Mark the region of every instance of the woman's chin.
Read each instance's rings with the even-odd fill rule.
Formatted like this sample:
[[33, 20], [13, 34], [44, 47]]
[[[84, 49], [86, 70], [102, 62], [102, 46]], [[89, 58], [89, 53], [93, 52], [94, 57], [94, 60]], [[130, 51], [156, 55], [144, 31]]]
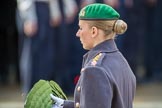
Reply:
[[90, 48], [83, 45], [83, 49], [88, 50], [90, 50]]

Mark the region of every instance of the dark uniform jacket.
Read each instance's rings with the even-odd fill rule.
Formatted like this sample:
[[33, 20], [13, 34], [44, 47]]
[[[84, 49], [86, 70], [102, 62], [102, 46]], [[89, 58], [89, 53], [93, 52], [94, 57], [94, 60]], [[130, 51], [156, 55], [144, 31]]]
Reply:
[[133, 106], [133, 100], [136, 88], [136, 79], [129, 65], [126, 60], [117, 48], [115, 43], [114, 40], [109, 40], [101, 43], [84, 55], [83, 62], [83, 64], [80, 77], [75, 89], [74, 96], [74, 101], [70, 101], [70, 100], [64, 102], [64, 107], [62, 108], [132, 108]]

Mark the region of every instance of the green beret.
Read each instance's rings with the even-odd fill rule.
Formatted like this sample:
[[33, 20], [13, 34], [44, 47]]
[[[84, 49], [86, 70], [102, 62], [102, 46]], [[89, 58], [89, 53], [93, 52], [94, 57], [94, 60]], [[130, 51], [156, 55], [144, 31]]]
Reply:
[[66, 96], [60, 87], [57, 83], [51, 80], [52, 81], [40, 80], [38, 82], [34, 84], [34, 85], [30, 91], [27, 95], [25, 102], [24, 108], [51, 108], [52, 106], [55, 102], [51, 99], [50, 94], [54, 94], [53, 95], [63, 99], [67, 100], [67, 97]]
[[82, 20], [110, 20], [119, 19], [120, 16], [119, 13], [110, 6], [105, 4], [97, 3], [92, 4], [88, 5], [81, 9], [80, 13], [79, 14], [79, 19]]

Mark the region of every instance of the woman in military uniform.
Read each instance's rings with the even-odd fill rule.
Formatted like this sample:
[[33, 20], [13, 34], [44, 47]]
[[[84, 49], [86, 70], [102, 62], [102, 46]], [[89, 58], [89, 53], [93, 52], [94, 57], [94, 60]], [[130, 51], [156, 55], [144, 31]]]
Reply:
[[118, 12], [108, 5], [104, 4], [94, 3], [96, 4], [91, 4], [86, 6], [82, 8], [79, 14], [79, 31], [75, 34], [79, 37], [84, 49], [89, 50], [83, 57], [83, 63], [82, 68], [80, 73], [80, 77], [76, 86], [74, 94], [74, 101], [61, 99], [52, 95], [51, 94], [51, 98], [56, 102], [53, 106], [53, 108], [133, 108], [133, 101], [136, 88], [136, 79], [129, 65], [126, 60], [120, 52], [115, 44], [114, 40], [117, 35], [122, 34], [127, 30], [127, 25], [124, 21], [119, 19], [120, 16]]

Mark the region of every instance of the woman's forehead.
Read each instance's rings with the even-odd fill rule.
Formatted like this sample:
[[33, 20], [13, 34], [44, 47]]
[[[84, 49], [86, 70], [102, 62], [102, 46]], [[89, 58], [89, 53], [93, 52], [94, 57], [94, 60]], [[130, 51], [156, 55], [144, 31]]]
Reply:
[[79, 20], [79, 25], [88, 25], [88, 21], [84, 20]]

